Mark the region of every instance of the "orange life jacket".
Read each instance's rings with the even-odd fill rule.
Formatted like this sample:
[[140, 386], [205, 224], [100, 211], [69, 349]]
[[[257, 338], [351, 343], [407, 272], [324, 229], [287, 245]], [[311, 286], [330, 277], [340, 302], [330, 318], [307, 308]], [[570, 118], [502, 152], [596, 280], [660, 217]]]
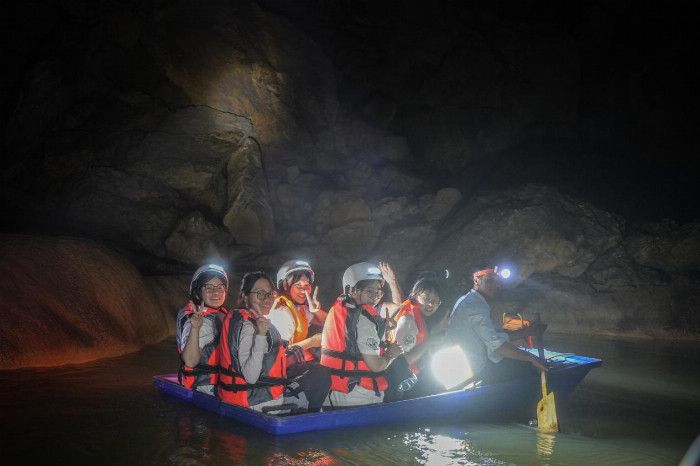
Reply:
[[[522, 315], [518, 313], [516, 314], [511, 314], [503, 313], [503, 322], [502, 329], [510, 331], [517, 330], [526, 327], [530, 327], [530, 322], [523, 319]], [[533, 349], [532, 339], [531, 335], [525, 338], [524, 348]]]
[[331, 369], [331, 390], [348, 393], [358, 384], [366, 389], [381, 393], [389, 386], [383, 372], [374, 372], [367, 366], [357, 344], [357, 324], [362, 313], [376, 325], [377, 336], [380, 342], [384, 334], [384, 321], [376, 310], [366, 305], [360, 306], [345, 296], [341, 296], [333, 305], [326, 320], [323, 332], [323, 344], [320, 363]]
[[[189, 389], [194, 389], [198, 386], [203, 385], [216, 385], [218, 376], [219, 353], [218, 346], [220, 336], [222, 328], [222, 316], [227, 313], [226, 309], [222, 307], [220, 309], [208, 308], [201, 313], [204, 318], [212, 323], [216, 330], [216, 335], [213, 341], [207, 344], [201, 349], [200, 360], [199, 364], [193, 368], [188, 367], [181, 361], [178, 377], [181, 384]], [[181, 335], [185, 324], [189, 320], [190, 316], [195, 310], [194, 304], [190, 302], [187, 306], [179, 311], [176, 322], [178, 335]], [[178, 344], [178, 350], [181, 351]]]
[[279, 308], [283, 308], [288, 310], [292, 316], [294, 323], [294, 333], [289, 342], [290, 344], [305, 340], [308, 334], [308, 323], [305, 311], [303, 306], [298, 306], [288, 298], [285, 296], [278, 296], [275, 300], [272, 307], [274, 309]]
[[272, 348], [264, 354], [260, 378], [253, 384], [247, 383], [242, 374], [238, 355], [241, 332], [245, 321], [255, 321], [253, 314], [243, 308], [229, 313], [223, 323], [220, 342], [219, 381], [218, 379], [217, 393], [220, 399], [229, 403], [247, 407], [256, 405], [282, 396], [284, 387], [287, 383], [286, 372], [285, 350], [280, 335], [274, 326], [270, 326], [266, 336], [268, 345]]
[[[398, 322], [400, 318], [409, 313], [411, 314], [415, 321], [419, 332], [416, 335], [416, 341], [413, 349], [414, 349], [421, 345], [427, 338], [429, 334], [426, 324], [419, 310], [419, 306], [411, 301], [409, 298], [401, 304], [401, 307], [393, 318], [394, 322]], [[391, 343], [395, 341], [395, 329], [388, 334], [388, 339]], [[412, 363], [410, 366], [414, 373], [418, 374], [420, 371], [416, 363]]]

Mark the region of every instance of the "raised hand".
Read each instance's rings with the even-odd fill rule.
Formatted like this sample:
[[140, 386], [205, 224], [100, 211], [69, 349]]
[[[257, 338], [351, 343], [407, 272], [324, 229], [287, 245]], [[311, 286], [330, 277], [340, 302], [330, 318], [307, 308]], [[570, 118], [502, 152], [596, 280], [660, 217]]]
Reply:
[[309, 295], [308, 291], [304, 290], [307, 301], [309, 307], [309, 311], [313, 313], [318, 312], [321, 308], [321, 304], [317, 299], [318, 287], [315, 287], [313, 293], [313, 297]]
[[394, 272], [389, 263], [385, 262], [379, 262], [378, 265], [384, 279], [388, 282], [392, 282], [396, 280], [396, 277]]
[[202, 305], [193, 305], [193, 312], [190, 316], [189, 320], [191, 325], [193, 329], [198, 329], [202, 327], [204, 318], [202, 314], [203, 311], [206, 310], [206, 307]]
[[267, 317], [261, 315], [261, 316], [257, 317], [257, 319], [255, 323], [257, 330], [257, 334], [260, 335], [266, 335], [269, 329], [270, 325], [270, 321]]
[[393, 316], [387, 316], [385, 319], [385, 332], [389, 332], [394, 330], [397, 326], [397, 322], [398, 321], [394, 320]]

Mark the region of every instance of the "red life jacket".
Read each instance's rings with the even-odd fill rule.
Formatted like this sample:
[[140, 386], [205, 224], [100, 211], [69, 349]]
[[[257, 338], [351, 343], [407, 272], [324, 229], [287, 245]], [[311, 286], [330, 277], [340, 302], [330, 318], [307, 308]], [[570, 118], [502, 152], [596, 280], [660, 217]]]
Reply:
[[326, 320], [323, 333], [323, 345], [320, 363], [331, 369], [331, 390], [348, 393], [358, 384], [366, 389], [381, 393], [389, 386], [383, 372], [374, 372], [367, 366], [357, 344], [357, 324], [362, 313], [375, 323], [378, 340], [382, 340], [384, 333], [384, 321], [376, 310], [367, 305], [359, 306], [351, 299], [341, 296], [333, 305]]
[[253, 384], [247, 383], [242, 374], [240, 362], [238, 356], [241, 333], [245, 321], [255, 321], [253, 314], [243, 308], [229, 313], [223, 323], [220, 342], [219, 381], [218, 379], [217, 393], [220, 399], [229, 403], [247, 407], [256, 405], [282, 396], [285, 386], [288, 382], [286, 378], [286, 369], [285, 350], [279, 332], [271, 325], [267, 334], [267, 344], [272, 346], [270, 351], [264, 354], [260, 378]]
[[[213, 341], [207, 344], [201, 349], [200, 360], [199, 364], [193, 368], [187, 366], [181, 361], [178, 377], [181, 384], [189, 389], [194, 389], [198, 386], [205, 385], [216, 385], [218, 377], [218, 372], [219, 356], [218, 345], [222, 327], [222, 318], [227, 312], [225, 308], [221, 307], [220, 309], [208, 308], [200, 314], [216, 328], [216, 335]], [[189, 302], [188, 306], [179, 311], [176, 322], [178, 335], [181, 335], [185, 324], [189, 319], [189, 315], [193, 313], [195, 309], [193, 304]], [[178, 344], [178, 350], [181, 351]]]
[[[416, 335], [416, 341], [413, 349], [419, 347], [427, 338], [429, 334], [426, 324], [419, 310], [419, 306], [411, 301], [412, 300], [408, 299], [402, 303], [400, 309], [394, 317], [393, 320], [397, 322], [403, 316], [410, 312], [414, 319], [418, 328], [418, 332]], [[416, 363], [412, 363], [410, 366], [414, 373], [418, 374], [420, 371]], [[390, 336], [389, 341], [394, 342], [395, 340], [395, 330]]]

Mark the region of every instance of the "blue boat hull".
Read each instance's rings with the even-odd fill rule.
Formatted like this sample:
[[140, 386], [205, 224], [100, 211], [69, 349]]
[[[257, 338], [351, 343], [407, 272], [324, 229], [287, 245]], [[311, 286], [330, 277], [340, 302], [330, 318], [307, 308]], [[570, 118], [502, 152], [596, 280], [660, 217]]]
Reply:
[[[480, 386], [467, 390], [460, 390], [424, 397], [352, 408], [285, 416], [275, 416], [222, 402], [216, 397], [188, 390], [179, 384], [175, 374], [154, 376], [153, 383], [162, 392], [218, 414], [255, 427], [275, 435], [283, 435], [301, 432], [393, 422], [406, 422], [429, 418], [442, 418], [458, 416], [466, 418], [507, 413], [521, 410], [525, 407], [531, 407], [534, 415], [534, 409], [541, 396], [540, 378], [535, 376], [491, 385]], [[562, 400], [569, 396], [590, 370], [603, 364], [599, 359], [548, 352], [547, 357], [553, 366], [548, 375], [548, 390], [554, 392], [556, 400]]]

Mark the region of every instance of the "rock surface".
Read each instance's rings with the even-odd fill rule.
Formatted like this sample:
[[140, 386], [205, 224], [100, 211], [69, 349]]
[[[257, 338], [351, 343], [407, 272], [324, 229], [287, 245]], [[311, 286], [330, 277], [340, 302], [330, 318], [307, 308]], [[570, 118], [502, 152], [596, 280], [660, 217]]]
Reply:
[[[137, 350], [146, 344], [159, 342], [173, 332], [174, 312], [187, 301], [187, 292], [181, 293], [181, 287], [163, 281], [147, 282], [138, 271], [120, 255], [109, 249], [89, 241], [59, 238], [1, 235], [0, 240], [0, 272], [3, 278], [0, 288], [0, 298], [4, 304], [4, 324], [0, 329], [0, 361], [5, 369], [28, 366], [48, 366], [83, 362], [100, 358], [116, 356]], [[166, 293], [153, 291], [166, 288]]]
[[[540, 312], [552, 330], [660, 337], [700, 337], [700, 323], [695, 310], [700, 286], [700, 221], [653, 220], [637, 224], [600, 205], [605, 193], [572, 194], [559, 183], [530, 183], [519, 171], [539, 181], [549, 169], [569, 173], [571, 185], [591, 168], [597, 180], [601, 170], [581, 152], [543, 155], [527, 141], [577, 145], [581, 136], [600, 144], [614, 125], [590, 116], [623, 102], [609, 98], [625, 81], [598, 91], [581, 83], [586, 56], [580, 56], [569, 33], [544, 22], [498, 18], [489, 7], [443, 4], [442, 10], [416, 5], [403, 21], [384, 24], [395, 11], [376, 2], [344, 18], [341, 4], [309, 9], [309, 2], [254, 1], [86, 3], [71, 0], [37, 9], [36, 27], [12, 32], [33, 47], [34, 55], [14, 59], [16, 97], [5, 113], [5, 156], [2, 168], [3, 230], [44, 236], [2, 236], [3, 296], [15, 317], [33, 315], [31, 325], [1, 330], [0, 350], [8, 365], [59, 364], [119, 354], [173, 333], [172, 315], [186, 300], [188, 275], [202, 263], [216, 259], [231, 270], [233, 291], [243, 272], [260, 269], [272, 273], [289, 258], [308, 258], [316, 270], [321, 300], [327, 307], [338, 294], [344, 268], [358, 261], [390, 261], [407, 293], [418, 270], [451, 270], [451, 278], [445, 283], [443, 312], [471, 286], [470, 273], [475, 266], [507, 262], [517, 271], [493, 312]], [[671, 108], [654, 115], [669, 124], [653, 128], [676, 128]], [[130, 284], [124, 296], [105, 283]], [[110, 278], [103, 282], [84, 275], [83, 268]], [[437, 34], [446, 21], [454, 26], [452, 35]], [[587, 97], [588, 115], [577, 113]], [[28, 276], [41, 277], [39, 288]], [[67, 235], [85, 240], [58, 239]]]

